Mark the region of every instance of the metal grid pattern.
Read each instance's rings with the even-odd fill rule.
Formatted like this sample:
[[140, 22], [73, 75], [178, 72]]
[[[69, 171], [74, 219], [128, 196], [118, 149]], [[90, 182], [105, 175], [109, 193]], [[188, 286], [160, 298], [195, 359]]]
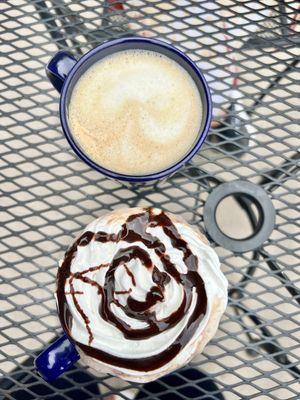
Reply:
[[[0, 172], [1, 213], [0, 218], [0, 376], [0, 399], [100, 399], [96, 383], [100, 383], [107, 395], [118, 394], [121, 399], [130, 399], [129, 391], [116, 386], [107, 375], [99, 380], [73, 369], [54, 385], [44, 384], [34, 371], [31, 359], [61, 331], [56, 314], [53, 293], [57, 262], [72, 239], [86, 224], [106, 210], [126, 205], [153, 205], [180, 214], [190, 222], [203, 228], [203, 206], [209, 193], [222, 182], [244, 179], [261, 185], [271, 198], [276, 211], [276, 226], [269, 240], [257, 251], [238, 254], [217, 246], [230, 287], [230, 302], [217, 334], [194, 365], [212, 378], [217, 386], [216, 390], [194, 398], [219, 399], [221, 394], [226, 399], [299, 399], [300, 334], [299, 289], [300, 278], [299, 263], [299, 192], [297, 119], [298, 93], [297, 81], [298, 3], [293, 1], [257, 1], [129, 0], [121, 2], [55, 0], [11, 1], [0, 2], [1, 51], [0, 94], [1, 113]], [[58, 96], [45, 77], [44, 66], [55, 51], [68, 48], [79, 56], [105, 39], [118, 37], [128, 33], [160, 38], [181, 48], [202, 68], [212, 89], [215, 106], [214, 122], [204, 150], [179, 173], [151, 189], [143, 191], [128, 188], [105, 178], [82, 163], [72, 152], [62, 134], [58, 116]], [[243, 212], [233, 199], [220, 214], [221, 222], [243, 231], [231, 232], [237, 236], [256, 223], [254, 213], [242, 226]], [[167, 382], [163, 384], [160, 394], [186, 397], [181, 390], [187, 385], [202, 385], [208, 378], [204, 376], [196, 381], [188, 377], [175, 389]], [[151, 393], [145, 387], [144, 398], [158, 399], [159, 394]], [[128, 384], [125, 389], [138, 388], [136, 384]]]

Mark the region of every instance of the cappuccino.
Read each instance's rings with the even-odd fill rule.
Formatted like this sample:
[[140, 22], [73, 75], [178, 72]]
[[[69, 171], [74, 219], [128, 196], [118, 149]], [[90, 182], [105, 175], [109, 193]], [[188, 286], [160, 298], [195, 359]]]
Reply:
[[200, 95], [195, 83], [187, 71], [173, 60], [159, 53], [143, 50], [125, 50], [113, 54], [104, 58], [90, 67], [77, 82], [72, 93], [68, 111], [69, 125], [74, 138], [88, 157], [101, 166], [114, 172], [131, 175], [142, 175], [154, 173], [166, 169], [182, 159], [193, 146], [198, 136], [202, 117], [202, 104]]

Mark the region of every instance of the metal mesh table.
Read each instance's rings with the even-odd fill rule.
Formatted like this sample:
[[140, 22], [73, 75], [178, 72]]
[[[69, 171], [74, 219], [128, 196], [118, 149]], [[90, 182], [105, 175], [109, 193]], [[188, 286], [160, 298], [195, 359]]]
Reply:
[[[203, 208], [207, 198], [221, 183], [244, 179], [261, 186], [271, 199], [276, 211], [276, 225], [268, 241], [251, 251], [234, 252], [215, 243], [230, 285], [230, 302], [217, 334], [193, 367], [205, 373], [196, 377], [182, 373], [180, 383], [175, 387], [170, 379], [160, 384], [160, 390], [143, 389], [143, 398], [202, 399], [299, 399], [300, 332], [299, 287], [299, 191], [297, 105], [299, 113], [297, 59], [299, 51], [298, 3], [293, 1], [264, 1], [130, 0], [123, 2], [85, 0], [76, 2], [68, 0], [0, 1], [1, 52], [0, 93], [1, 110], [0, 175], [1, 210], [0, 222], [0, 399], [100, 399], [98, 382], [103, 393], [128, 399], [127, 389], [140, 387], [134, 384], [127, 384], [126, 388], [116, 387], [108, 376], [97, 380], [79, 368], [70, 371], [53, 385], [44, 383], [35, 373], [32, 361], [35, 355], [61, 332], [53, 296], [57, 262], [72, 239], [86, 224], [105, 210], [122, 206], [153, 205], [180, 214], [190, 222], [203, 228]], [[182, 171], [149, 190], [130, 189], [105, 178], [77, 159], [70, 149], [61, 132], [58, 115], [58, 96], [45, 77], [44, 66], [55, 51], [68, 48], [78, 55], [107, 39], [129, 34], [161, 38], [185, 51], [203, 69], [212, 90], [215, 105], [214, 120], [205, 148]], [[251, 234], [257, 223], [257, 212], [239, 196], [224, 199], [217, 211], [217, 221], [227, 235], [238, 238]], [[196, 390], [188, 397], [183, 390], [187, 387], [202, 387], [202, 396]], [[213, 388], [207, 389], [207, 380], [215, 382]]]

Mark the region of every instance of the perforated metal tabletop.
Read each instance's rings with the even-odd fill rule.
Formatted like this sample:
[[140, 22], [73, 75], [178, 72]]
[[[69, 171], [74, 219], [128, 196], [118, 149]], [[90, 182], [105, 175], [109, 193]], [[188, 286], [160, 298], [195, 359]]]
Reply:
[[[45, 0], [0, 1], [0, 78], [1, 141], [0, 153], [0, 399], [97, 399], [115, 395], [123, 399], [131, 398], [131, 389], [140, 389], [144, 399], [282, 399], [299, 399], [300, 330], [299, 207], [299, 73], [298, 67], [299, 49], [298, 3], [293, 1], [262, 1], [130, 0], [121, 2], [86, 0], [81, 1]], [[209, 195], [223, 183], [237, 180], [248, 181], [259, 185], [271, 200], [276, 212], [275, 226], [268, 240], [251, 251], [233, 251], [212, 241], [222, 261], [222, 267], [230, 283], [230, 302], [217, 334], [199, 359], [154, 388], [119, 382], [108, 376], [96, 380], [79, 366], [66, 374], [54, 384], [44, 383], [34, 370], [33, 357], [61, 332], [53, 296], [57, 263], [72, 240], [87, 223], [107, 210], [123, 206], [152, 205], [177, 213], [204, 230], [203, 209]], [[202, 69], [212, 90], [215, 111], [211, 130], [204, 149], [181, 171], [167, 180], [145, 190], [130, 188], [104, 177], [79, 160], [69, 147], [61, 131], [58, 115], [58, 95], [47, 80], [43, 66], [58, 49], [68, 49], [78, 56], [105, 40], [124, 35], [139, 35], [159, 38], [173, 44], [188, 54]], [[217, 222], [227, 235], [239, 239], [256, 230], [259, 215], [244, 197], [230, 197], [217, 209]]]

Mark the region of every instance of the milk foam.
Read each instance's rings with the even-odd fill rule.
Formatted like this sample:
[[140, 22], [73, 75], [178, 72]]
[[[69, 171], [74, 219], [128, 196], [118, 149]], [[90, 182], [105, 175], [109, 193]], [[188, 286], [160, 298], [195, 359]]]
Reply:
[[76, 84], [72, 94], [69, 109], [69, 122], [71, 130], [75, 138], [86, 154], [98, 164], [115, 172], [138, 175], [156, 172], [164, 169], [176, 163], [188, 152], [197, 138], [202, 116], [202, 103], [197, 87], [190, 75], [179, 65], [174, 61], [167, 57], [158, 53], [142, 50], [128, 50], [119, 52], [107, 57], [91, 66], [79, 80]]

